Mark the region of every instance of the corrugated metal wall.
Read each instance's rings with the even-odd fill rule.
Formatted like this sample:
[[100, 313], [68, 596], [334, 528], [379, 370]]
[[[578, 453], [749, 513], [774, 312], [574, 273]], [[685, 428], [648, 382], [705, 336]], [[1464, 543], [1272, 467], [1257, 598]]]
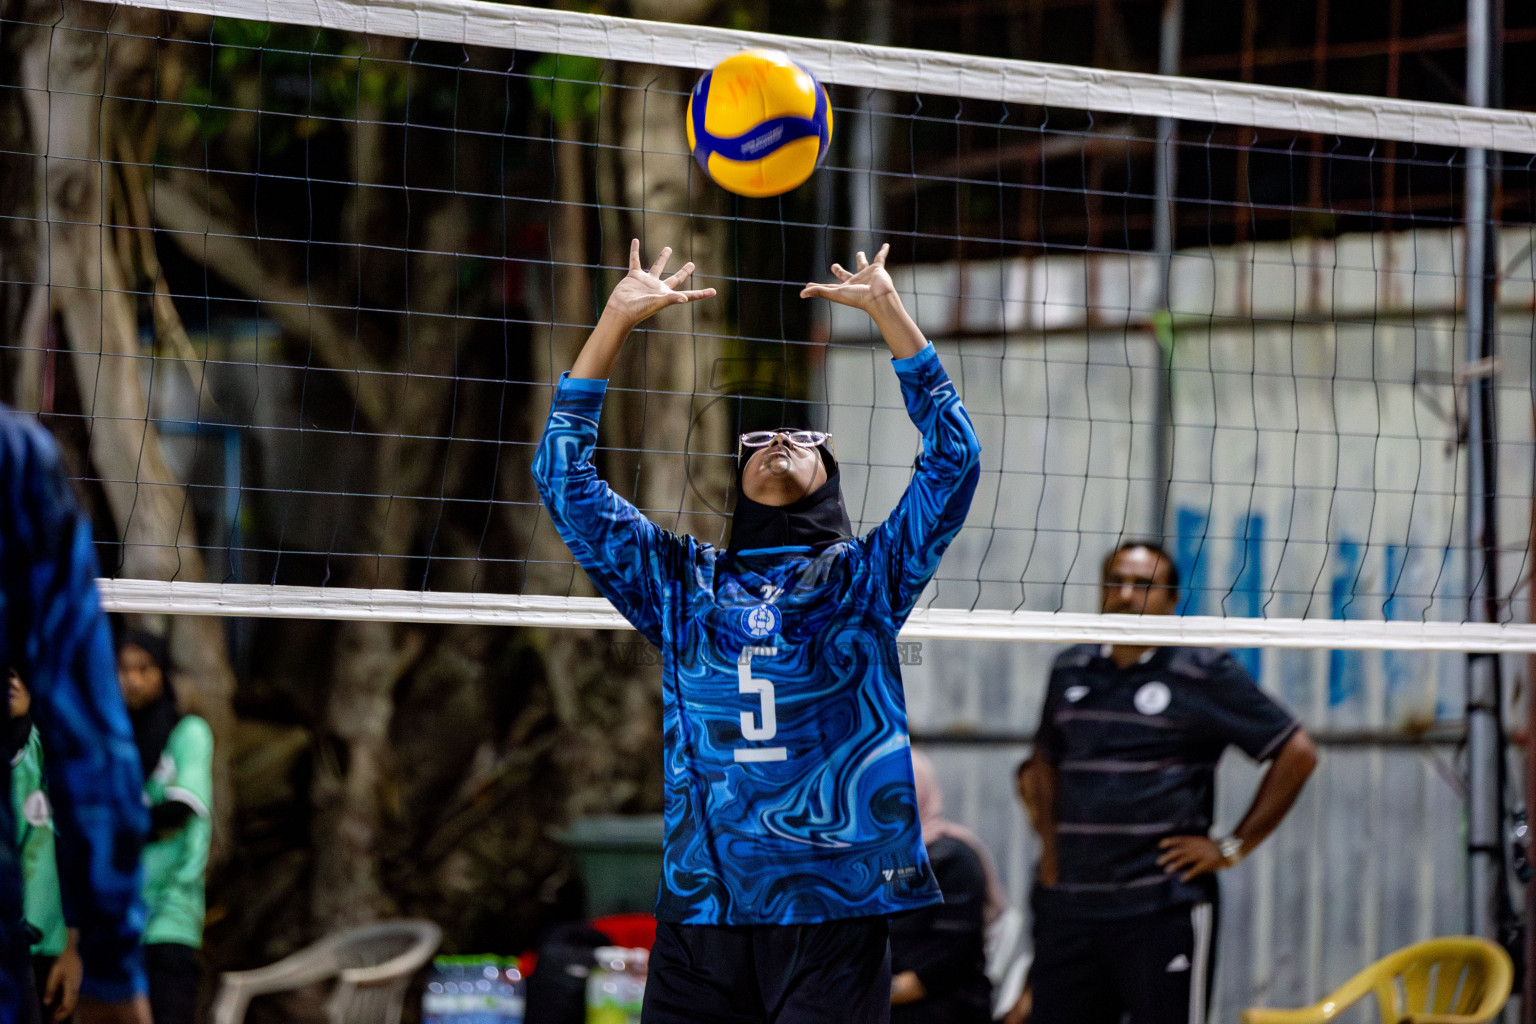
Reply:
[[[924, 600], [946, 607], [1096, 611], [1099, 561], [1122, 537], [1165, 535], [1190, 584], [1184, 612], [1238, 616], [1462, 620], [1465, 594], [1464, 453], [1458, 441], [1455, 233], [1432, 232], [1180, 254], [1175, 262], [1174, 315], [1159, 322], [1150, 315], [1151, 264], [1130, 256], [919, 268], [898, 279], [920, 323], [931, 332], [972, 413], [985, 449], [982, 480], [969, 521]], [[1268, 650], [1239, 652], [1258, 680], [1324, 739], [1324, 761], [1289, 818], [1264, 848], [1225, 876], [1215, 1021], [1235, 1021], [1245, 1005], [1299, 1005], [1317, 998], [1375, 957], [1416, 939], [1466, 930], [1462, 766], [1454, 743], [1412, 742], [1427, 726], [1454, 735], [1461, 714], [1463, 660], [1459, 655]], [[1037, 848], [1013, 793], [1013, 768], [1027, 752], [1054, 647], [933, 640], [905, 670], [913, 734], [926, 737], [945, 785], [950, 816], [974, 828], [994, 852], [1016, 903], [1024, 904]], [[835, 346], [826, 361], [827, 420], [842, 460], [851, 516], [866, 528], [885, 516], [904, 488], [917, 444], [877, 340], [868, 352]], [[1531, 231], [1506, 235], [1499, 372], [1501, 568], [1513, 618], [1530, 621], [1524, 590], [1532, 498]], [[1159, 336], [1171, 355], [1172, 477], [1163, 529], [1156, 527]], [[1248, 806], [1260, 770], [1231, 752], [1221, 771], [1219, 821], [1230, 829]], [[867, 335], [867, 325], [840, 313], [833, 321], [839, 343]], [[946, 327], [969, 340], [945, 342]]]

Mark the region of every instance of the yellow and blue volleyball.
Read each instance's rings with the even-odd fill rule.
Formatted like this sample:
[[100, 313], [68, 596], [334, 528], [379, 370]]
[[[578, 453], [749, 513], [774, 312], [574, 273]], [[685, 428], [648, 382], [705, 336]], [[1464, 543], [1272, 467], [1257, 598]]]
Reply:
[[725, 59], [700, 78], [692, 91], [687, 112], [687, 140], [696, 161], [715, 182], [731, 192], [748, 197], [768, 197], [785, 193], [807, 180], [828, 151], [832, 127], [832, 114], [826, 91], [806, 68], [777, 50], [746, 50]]

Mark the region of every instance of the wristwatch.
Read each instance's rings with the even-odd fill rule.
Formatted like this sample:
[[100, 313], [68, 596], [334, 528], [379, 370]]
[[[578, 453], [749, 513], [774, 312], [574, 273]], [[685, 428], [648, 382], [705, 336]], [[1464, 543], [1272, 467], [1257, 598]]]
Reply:
[[1227, 867], [1234, 866], [1242, 860], [1244, 852], [1244, 843], [1241, 838], [1234, 836], [1227, 836], [1216, 840], [1217, 847]]

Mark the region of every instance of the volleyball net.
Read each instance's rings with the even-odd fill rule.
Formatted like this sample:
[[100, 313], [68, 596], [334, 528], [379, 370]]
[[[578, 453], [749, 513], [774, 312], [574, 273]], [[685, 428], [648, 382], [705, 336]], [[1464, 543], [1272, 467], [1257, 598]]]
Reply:
[[[613, 374], [598, 459], [606, 480], [660, 524], [721, 544], [727, 539], [737, 431], [774, 420], [832, 432], [855, 529], [871, 529], [897, 502], [919, 449], [879, 339], [861, 313], [798, 300], [800, 286], [888, 240], [897, 285], [958, 385], [983, 443], [982, 479], [967, 523], [907, 627], [907, 636], [1351, 649], [1536, 651], [1531, 619], [1536, 115], [916, 51], [458, 0], [389, 3], [182, 1], [128, 5], [32, 3], [4, 27], [31, 48], [4, 100], [26, 116], [6, 142], [16, 170], [1, 212], [12, 333], [0, 343], [9, 402], [38, 411], [66, 444], [104, 533], [105, 600], [120, 611], [619, 628], [625, 623], [589, 586], [540, 508], [528, 470], [551, 397], [639, 236], [647, 256], [671, 244], [721, 296], [660, 316], [635, 335]], [[699, 72], [745, 46], [785, 49], [829, 86], [837, 126], [826, 162], [805, 186], [774, 200], [723, 193], [689, 159], [683, 129], [686, 94]], [[1178, 617], [1096, 615], [1102, 558], [1130, 538], [1163, 539], [1185, 576]], [[1489, 224], [1467, 241], [1467, 183], [1486, 174]]]

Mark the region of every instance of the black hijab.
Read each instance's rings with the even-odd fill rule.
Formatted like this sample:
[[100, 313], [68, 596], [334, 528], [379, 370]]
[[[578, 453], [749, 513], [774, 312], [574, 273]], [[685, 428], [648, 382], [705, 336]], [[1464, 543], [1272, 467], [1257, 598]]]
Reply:
[[27, 744], [34, 724], [30, 712], [18, 717], [9, 717], [5, 729], [0, 730], [0, 757], [4, 758], [6, 764], [13, 764]]
[[29, 738], [32, 725], [32, 720], [29, 712], [18, 717], [11, 717], [8, 712], [9, 690], [11, 676], [20, 677], [14, 669], [6, 668], [7, 725], [5, 729], [0, 729], [0, 755], [8, 765], [14, 762]]
[[808, 546], [817, 550], [852, 537], [852, 529], [843, 501], [840, 485], [840, 473], [835, 459], [825, 446], [819, 446], [818, 451], [828, 475], [826, 482], [806, 496], [788, 505], [772, 506], [759, 503], [746, 496], [740, 485], [747, 459], [739, 461], [737, 477], [738, 498], [733, 514], [731, 535], [728, 549], [731, 553], [787, 546]]
[[119, 647], [133, 645], [145, 651], [162, 672], [163, 686], [161, 695], [143, 708], [129, 712], [144, 775], [147, 780], [155, 771], [170, 735], [181, 716], [170, 679], [170, 668], [168, 644], [164, 638], [141, 630], [128, 629], [119, 636]]

